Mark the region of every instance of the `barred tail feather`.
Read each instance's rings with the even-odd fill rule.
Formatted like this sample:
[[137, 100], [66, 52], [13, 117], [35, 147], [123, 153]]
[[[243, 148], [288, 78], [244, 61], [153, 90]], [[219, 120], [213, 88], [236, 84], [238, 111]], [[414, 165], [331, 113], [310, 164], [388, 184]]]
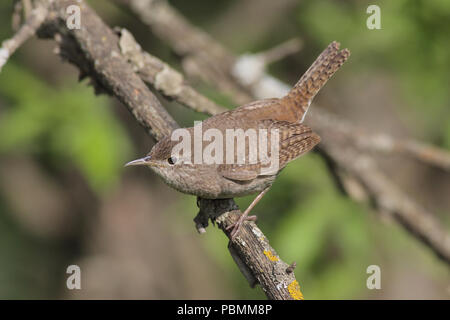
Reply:
[[290, 92], [282, 99], [284, 104], [289, 107], [290, 111], [294, 114], [296, 119], [301, 122], [303, 121], [309, 106], [312, 100], [318, 92], [333, 75], [343, 64], [347, 60], [350, 55], [350, 51], [347, 49], [339, 50], [340, 43], [334, 41], [323, 51], [307, 71], [303, 75]]

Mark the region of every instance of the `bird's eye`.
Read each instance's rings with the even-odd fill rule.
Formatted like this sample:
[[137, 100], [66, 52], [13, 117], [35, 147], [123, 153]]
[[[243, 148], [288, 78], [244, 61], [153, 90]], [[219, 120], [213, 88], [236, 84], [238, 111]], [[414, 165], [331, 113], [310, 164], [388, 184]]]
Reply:
[[171, 156], [173, 157], [169, 157], [168, 160], [167, 160], [170, 165], [174, 165], [176, 163], [177, 159], [178, 158]]

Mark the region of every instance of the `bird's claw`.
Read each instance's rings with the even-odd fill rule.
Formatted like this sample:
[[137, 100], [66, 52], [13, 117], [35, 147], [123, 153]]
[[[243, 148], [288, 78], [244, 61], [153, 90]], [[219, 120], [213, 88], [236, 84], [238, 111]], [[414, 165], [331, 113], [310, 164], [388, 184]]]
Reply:
[[242, 214], [237, 221], [232, 224], [231, 224], [225, 228], [226, 230], [227, 231], [232, 230], [230, 234], [230, 238], [232, 242], [233, 241], [237, 235], [244, 221], [255, 221], [257, 220], [257, 216], [256, 215], [248, 216], [244, 214]]

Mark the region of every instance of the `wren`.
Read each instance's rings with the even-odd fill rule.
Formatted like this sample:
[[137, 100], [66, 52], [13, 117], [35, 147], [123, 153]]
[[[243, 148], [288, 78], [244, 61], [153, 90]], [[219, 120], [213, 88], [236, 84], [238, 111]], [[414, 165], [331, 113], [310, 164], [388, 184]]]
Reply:
[[[239, 197], [259, 193], [233, 226], [230, 235], [233, 240], [244, 220], [255, 220], [255, 216], [247, 216], [252, 209], [269, 189], [282, 169], [289, 163], [307, 152], [320, 142], [320, 137], [307, 126], [302, 123], [313, 98], [324, 85], [349, 57], [350, 53], [349, 49], [339, 50], [339, 43], [333, 41], [319, 56], [291, 90], [282, 98], [259, 100], [213, 116], [200, 123], [202, 131], [207, 133], [209, 129], [215, 129], [215, 141], [207, 142], [213, 138], [201, 139], [200, 143], [191, 139], [187, 143], [190, 149], [174, 155], [174, 150], [180, 142], [173, 134], [160, 140], [145, 157], [130, 162], [125, 165], [146, 165], [159, 175], [168, 185], [181, 192], [209, 199], [221, 199]], [[240, 150], [228, 149], [229, 135], [231, 131], [234, 135], [231, 140], [240, 142], [245, 144]], [[196, 152], [209, 153], [216, 161], [195, 161], [194, 156]], [[194, 138], [199, 125], [182, 129]], [[247, 134], [249, 129], [259, 133], [255, 144], [250, 142], [255, 135]], [[217, 142], [216, 148], [211, 148], [212, 142]], [[219, 148], [227, 145], [226, 152]], [[263, 149], [268, 152], [262, 154]]]

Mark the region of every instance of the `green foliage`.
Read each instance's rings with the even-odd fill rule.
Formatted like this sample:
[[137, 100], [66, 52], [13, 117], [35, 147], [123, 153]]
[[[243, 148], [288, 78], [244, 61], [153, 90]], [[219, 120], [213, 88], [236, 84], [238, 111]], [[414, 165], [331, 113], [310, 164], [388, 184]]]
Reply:
[[117, 178], [124, 163], [129, 157], [131, 147], [125, 132], [112, 115], [106, 98], [94, 96], [92, 90], [81, 85], [58, 89], [50, 87], [13, 63], [9, 63], [4, 69], [0, 78], [0, 94], [6, 98], [9, 106], [3, 113], [0, 123], [0, 153], [27, 153], [39, 155], [46, 155], [53, 166], [63, 168], [69, 163], [78, 167], [85, 176], [94, 190], [101, 191], [111, 185]]

